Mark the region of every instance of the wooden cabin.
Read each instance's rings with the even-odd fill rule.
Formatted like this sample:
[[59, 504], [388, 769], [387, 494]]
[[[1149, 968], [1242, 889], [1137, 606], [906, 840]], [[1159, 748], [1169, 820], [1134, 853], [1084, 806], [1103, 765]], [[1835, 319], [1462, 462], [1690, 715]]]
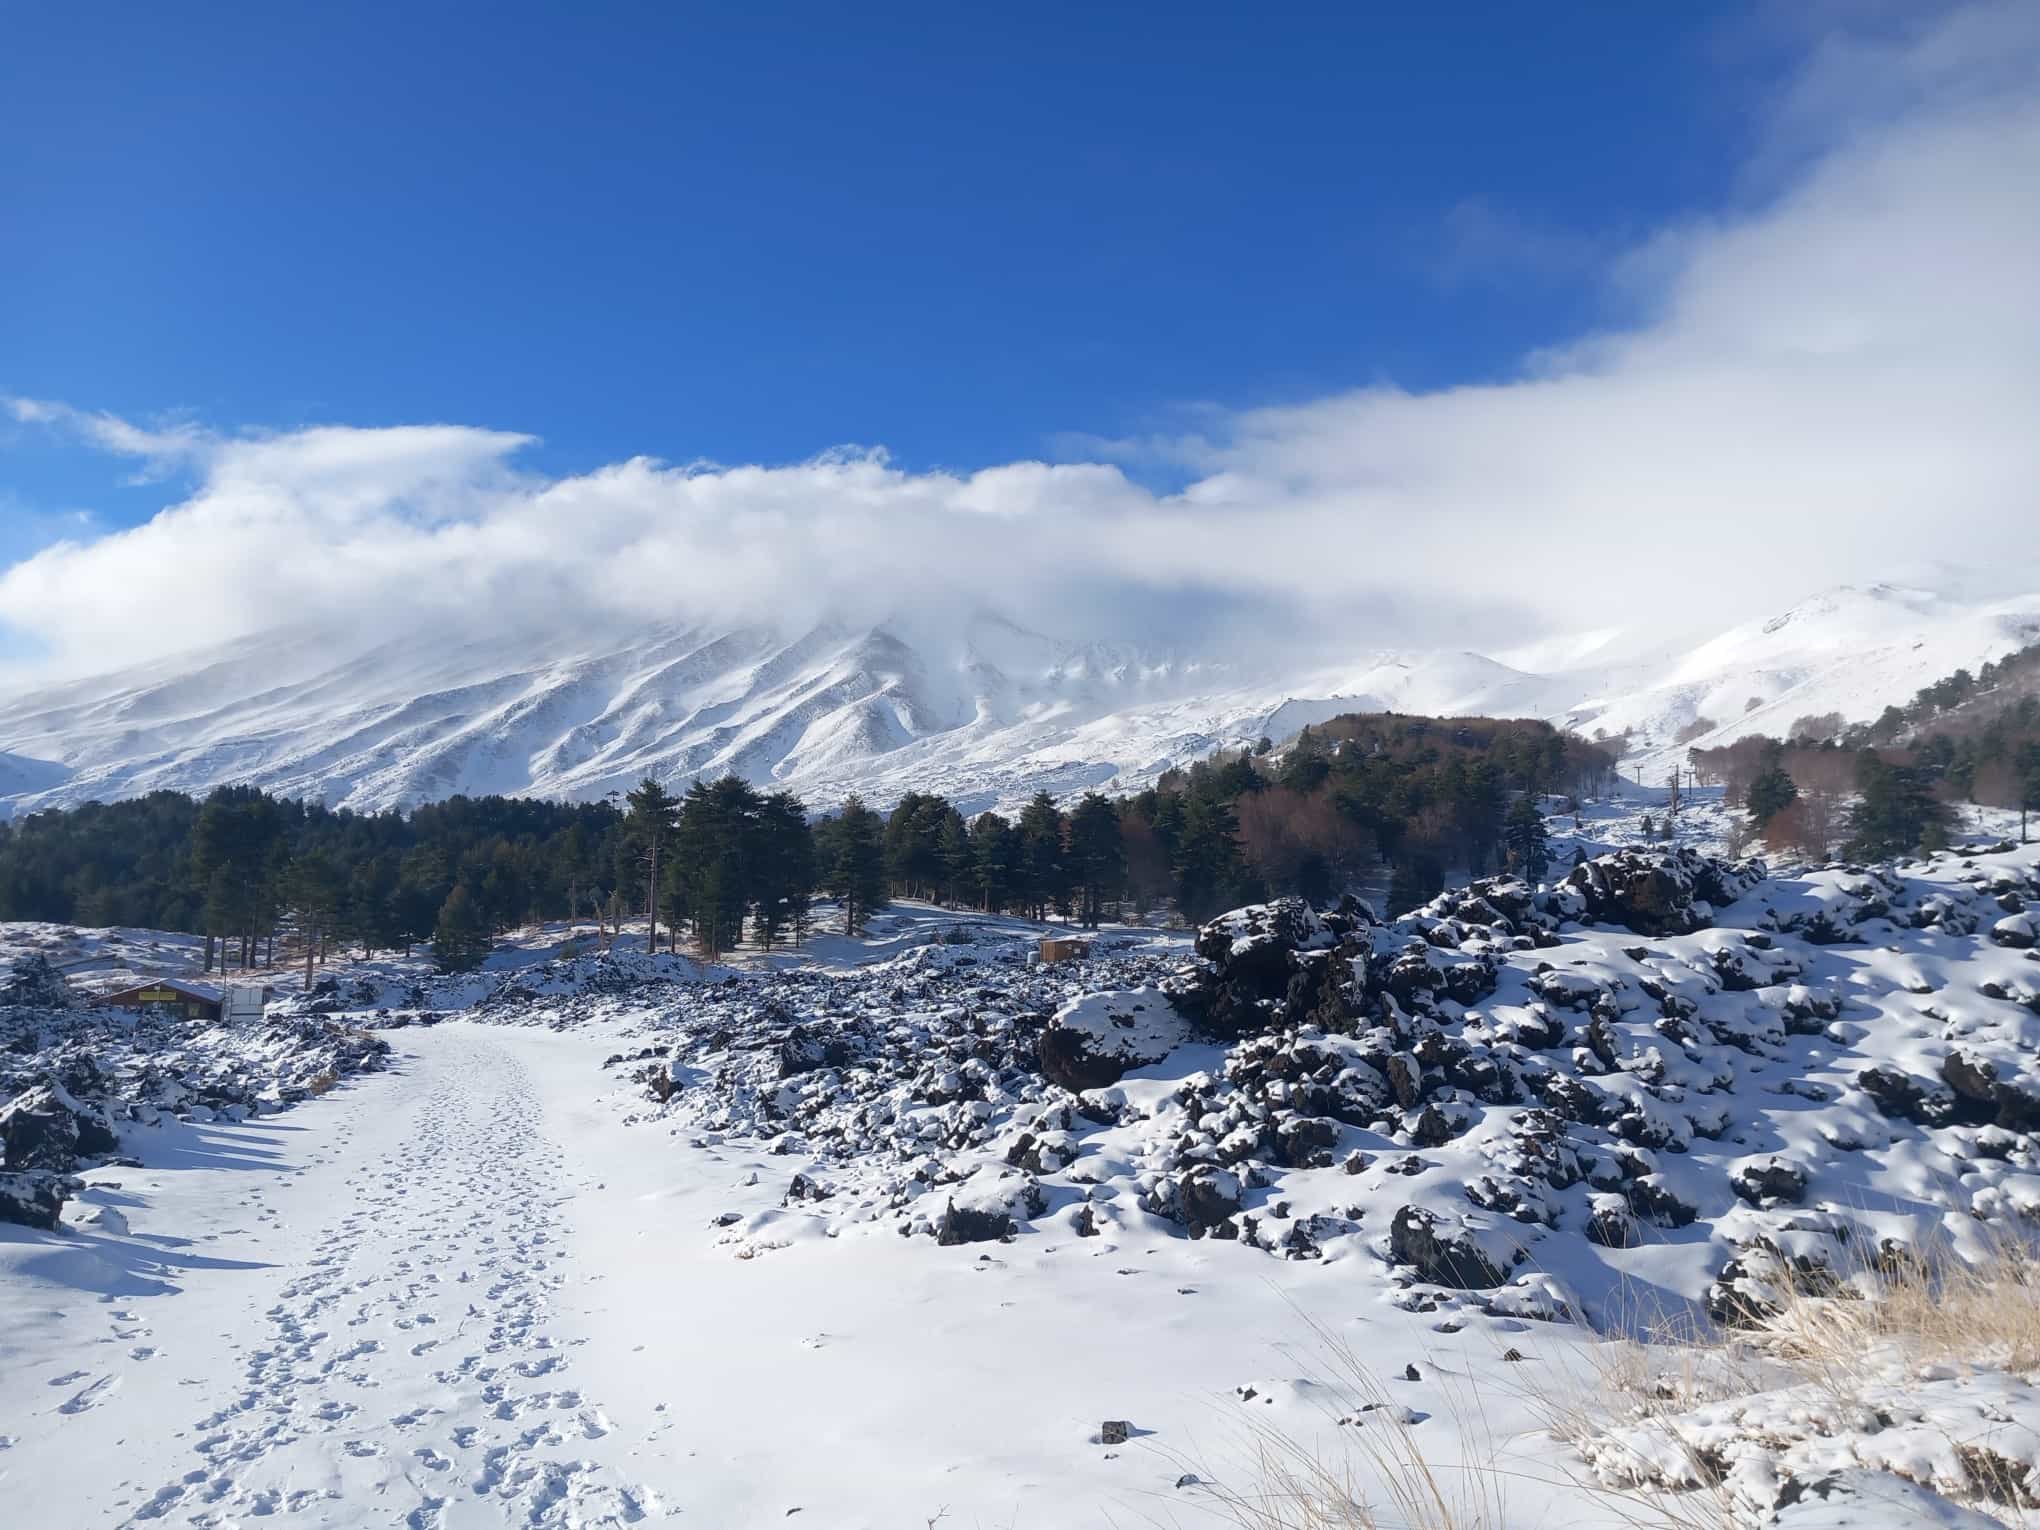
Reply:
[[157, 1009], [178, 1013], [187, 1020], [221, 1020], [225, 1004], [225, 995], [222, 990], [212, 985], [167, 978], [147, 981], [104, 997], [99, 1002], [109, 1006], [136, 1010]]
[[1050, 936], [1041, 938], [1039, 942], [1039, 960], [1045, 964], [1081, 959], [1089, 954], [1090, 944], [1087, 940], [1071, 937]]

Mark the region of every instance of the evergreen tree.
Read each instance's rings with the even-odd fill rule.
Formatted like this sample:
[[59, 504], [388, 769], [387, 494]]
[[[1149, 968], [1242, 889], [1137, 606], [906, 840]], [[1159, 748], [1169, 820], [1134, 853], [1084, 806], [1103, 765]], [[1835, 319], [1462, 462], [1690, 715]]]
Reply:
[[325, 944], [337, 925], [344, 888], [334, 863], [323, 851], [311, 850], [295, 858], [290, 864], [285, 881], [287, 902], [304, 948], [306, 990], [312, 986], [315, 961], [323, 959]]
[[469, 972], [482, 964], [492, 948], [491, 934], [481, 910], [466, 883], [455, 886], [439, 911], [433, 931], [433, 948], [435, 964], [442, 973]]
[[910, 792], [901, 798], [886, 822], [885, 845], [887, 875], [895, 891], [905, 896], [939, 898], [947, 882], [948, 870], [943, 851], [945, 829], [958, 815], [945, 797]]
[[190, 839], [194, 881], [203, 889], [207, 944], [207, 970], [211, 970], [213, 937], [237, 941], [241, 966], [251, 966], [256, 933], [274, 923], [276, 902], [273, 869], [283, 850], [283, 817], [276, 801], [254, 787], [229, 785], [212, 791], [199, 811]]
[[862, 931], [872, 909], [885, 900], [885, 877], [883, 827], [877, 815], [866, 806], [860, 796], [852, 794], [830, 826], [829, 843], [830, 850], [825, 886], [843, 907], [846, 934]]
[[1019, 896], [1021, 852], [1018, 835], [1009, 821], [997, 813], [987, 811], [976, 819], [971, 828], [972, 872], [973, 884], [982, 909], [986, 912], [998, 912], [1010, 906]]
[[755, 926], [760, 944], [769, 950], [788, 929], [800, 930], [805, 924], [816, 879], [815, 849], [804, 803], [788, 791], [765, 796], [758, 809], [757, 862], [753, 876]]
[[1532, 883], [1542, 878], [1550, 863], [1549, 838], [1544, 816], [1532, 796], [1525, 792], [1510, 808], [1504, 826], [1504, 841], [1514, 867]]
[[1865, 859], [1882, 859], [1944, 844], [1950, 811], [1935, 795], [1925, 773], [1913, 766], [1888, 764], [1874, 753], [1866, 752], [1859, 757], [1857, 771], [1859, 799], [1851, 821], [1852, 836], [1844, 850], [1850, 857]]
[[1069, 816], [1067, 828], [1067, 864], [1078, 898], [1078, 917], [1086, 927], [1095, 928], [1101, 917], [1106, 899], [1116, 897], [1126, 878], [1126, 856], [1117, 811], [1110, 800], [1093, 791], [1085, 794]]
[[943, 879], [943, 901], [952, 904], [963, 901], [973, 887], [975, 862], [969, 827], [962, 815], [952, 808], [944, 817], [939, 847], [939, 854]]
[[662, 864], [677, 828], [678, 804], [662, 785], [648, 774], [626, 799], [629, 809], [625, 824], [626, 842], [643, 871], [647, 925], [647, 951], [656, 950], [658, 908], [664, 889]]
[[1775, 765], [1751, 781], [1745, 796], [1746, 805], [1752, 821], [1761, 830], [1776, 815], [1792, 805], [1799, 798], [1798, 788], [1791, 776]]
[[1175, 848], [1174, 864], [1177, 906], [1186, 920], [1198, 924], [1224, 909], [1240, 883], [1236, 822], [1230, 804], [1192, 796], [1185, 802], [1182, 825]]
[[1066, 901], [1069, 883], [1063, 852], [1064, 820], [1051, 795], [1043, 790], [1028, 802], [1017, 823], [1023, 896], [1030, 918], [1044, 919], [1051, 906], [1058, 906]]
[[689, 791], [680, 809], [668, 886], [669, 906], [676, 917], [689, 920], [703, 952], [713, 958], [739, 943], [745, 912], [754, 900], [758, 872], [762, 864], [761, 821], [762, 800], [749, 784], [732, 774], [712, 783], [697, 782]]

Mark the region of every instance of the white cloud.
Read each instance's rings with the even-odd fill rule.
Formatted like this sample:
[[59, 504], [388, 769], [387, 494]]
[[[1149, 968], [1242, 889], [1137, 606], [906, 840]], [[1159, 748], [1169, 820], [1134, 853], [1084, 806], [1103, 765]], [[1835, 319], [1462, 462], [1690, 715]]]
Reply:
[[[1659, 231], [1605, 267], [1638, 322], [1526, 360], [1517, 379], [1419, 394], [1379, 386], [1298, 406], [1200, 417], [1196, 435], [1128, 444], [1126, 461], [1167, 456], [1195, 477], [1180, 494], [1152, 494], [1111, 463], [1009, 463], [970, 473], [906, 472], [878, 452], [838, 451], [792, 466], [671, 467], [643, 457], [557, 480], [517, 472], [522, 435], [453, 426], [219, 435], [188, 424], [146, 429], [63, 406], [14, 399], [11, 412], [161, 468], [194, 469], [198, 490], [141, 527], [53, 546], [0, 575], [0, 620], [38, 637], [64, 669], [112, 665], [290, 622], [317, 621], [389, 631], [409, 622], [517, 625], [885, 617], [901, 609], [990, 606], [1053, 631], [1112, 635], [1196, 613], [1258, 614], [1269, 637], [1332, 632], [1351, 646], [1461, 642], [1624, 624], [1691, 627], [1925, 559], [1986, 563], [2029, 558], [2040, 469], [2040, 90], [2040, 8], [1999, 3], [1968, 8], [1904, 36], [1827, 38], [1779, 105], [1760, 197], [1738, 212]], [[200, 593], [171, 625], [134, 593], [172, 569]]]

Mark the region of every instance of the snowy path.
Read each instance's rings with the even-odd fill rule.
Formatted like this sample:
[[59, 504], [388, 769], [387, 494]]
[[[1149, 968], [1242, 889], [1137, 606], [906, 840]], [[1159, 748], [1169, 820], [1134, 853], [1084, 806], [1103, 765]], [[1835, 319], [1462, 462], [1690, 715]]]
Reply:
[[347, 1179], [350, 1208], [321, 1229], [306, 1261], [265, 1312], [259, 1337], [245, 1346], [237, 1395], [196, 1422], [198, 1466], [159, 1488], [135, 1517], [201, 1522], [312, 1505], [320, 1497], [353, 1504], [415, 1499], [406, 1522], [416, 1527], [509, 1521], [529, 1525], [631, 1523], [643, 1517], [641, 1493], [617, 1482], [583, 1452], [610, 1431], [600, 1412], [566, 1382], [567, 1360], [549, 1330], [550, 1293], [565, 1279], [552, 1266], [566, 1256], [559, 1219], [561, 1153], [544, 1135], [536, 1095], [523, 1065], [492, 1040], [459, 1034], [408, 1082], [417, 1103], [397, 1153], [361, 1164]]
[[[295, 1238], [297, 1256], [249, 1280], [221, 1364], [184, 1391], [185, 1416], [132, 1422], [179, 1445], [162, 1480], [146, 1482], [115, 1521], [226, 1526], [288, 1510], [300, 1524], [400, 1523], [413, 1526], [630, 1524], [651, 1511], [645, 1494], [601, 1461], [608, 1420], [573, 1384], [571, 1358], [550, 1321], [568, 1250], [557, 1208], [566, 1196], [561, 1149], [546, 1135], [542, 1107], [525, 1063], [488, 1034], [463, 1028], [440, 1035], [399, 1073], [355, 1090], [331, 1127], [332, 1170], [343, 1178], [310, 1209], [294, 1176], [283, 1193], [254, 1192], [258, 1221], [283, 1218], [268, 1202], [326, 1214], [322, 1223]], [[119, 1370], [86, 1378], [56, 1412], [65, 1418], [120, 1399]], [[133, 1308], [111, 1315], [145, 1334]], [[144, 1363], [155, 1353], [140, 1343], [129, 1353]]]
[[[785, 1523], [848, 1530], [940, 1523], [987, 1527], [1220, 1524], [1178, 1480], [1250, 1447], [1240, 1398], [1254, 1397], [1255, 1420], [1333, 1438], [1322, 1389], [1286, 1350], [1312, 1338], [1307, 1321], [1344, 1335], [1389, 1377], [1411, 1364], [1462, 1390], [1509, 1345], [1555, 1360], [1564, 1335], [1511, 1320], [1452, 1321], [1389, 1309], [1369, 1266], [1271, 1262], [1219, 1241], [1044, 1237], [942, 1250], [879, 1226], [838, 1239], [795, 1221], [783, 1246], [738, 1251], [718, 1230], [725, 1217], [776, 1207], [802, 1161], [751, 1143], [688, 1142], [660, 1123], [631, 1123], [602, 1057], [628, 1044], [622, 1034], [451, 1024], [393, 1033], [400, 1065], [284, 1115], [233, 1126], [164, 1128], [136, 1139], [149, 1168], [95, 1171], [96, 1197], [124, 1211], [133, 1232], [0, 1230], [0, 1523], [41, 1526], [566, 1527], [668, 1521], [743, 1530]], [[1100, 1446], [1104, 1418], [1134, 1419], [1141, 1436], [1125, 1448]], [[1489, 1398], [1506, 1438], [1518, 1409]], [[1452, 1451], [1451, 1424], [1441, 1421], [1428, 1444]], [[1428, 1380], [1410, 1402], [1437, 1411]]]

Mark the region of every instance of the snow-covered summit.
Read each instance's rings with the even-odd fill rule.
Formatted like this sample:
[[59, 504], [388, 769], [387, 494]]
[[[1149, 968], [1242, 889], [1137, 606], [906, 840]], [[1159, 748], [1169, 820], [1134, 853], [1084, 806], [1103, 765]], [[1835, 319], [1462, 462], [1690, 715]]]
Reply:
[[363, 810], [404, 807], [465, 792], [591, 798], [626, 789], [648, 772], [674, 782], [734, 772], [756, 783], [790, 787], [823, 807], [856, 790], [882, 803], [908, 790], [943, 791], [969, 811], [1016, 804], [1038, 790], [1137, 789], [1171, 766], [1357, 710], [1543, 717], [1590, 734], [1629, 735], [1632, 764], [1667, 764], [1700, 719], [1710, 744], [1830, 711], [1864, 721], [1960, 666], [1973, 668], [2040, 637], [2040, 596], [1979, 602], [1896, 585], [1833, 589], [1768, 618], [1672, 641], [1666, 630], [1610, 627], [1532, 641], [1499, 657], [1463, 650], [1398, 651], [1358, 639], [1346, 651], [1243, 652], [1219, 643], [1132, 644], [1051, 637], [998, 617], [774, 630], [671, 627], [617, 634], [555, 630], [455, 641], [292, 633], [0, 698], [0, 814], [238, 781]]

